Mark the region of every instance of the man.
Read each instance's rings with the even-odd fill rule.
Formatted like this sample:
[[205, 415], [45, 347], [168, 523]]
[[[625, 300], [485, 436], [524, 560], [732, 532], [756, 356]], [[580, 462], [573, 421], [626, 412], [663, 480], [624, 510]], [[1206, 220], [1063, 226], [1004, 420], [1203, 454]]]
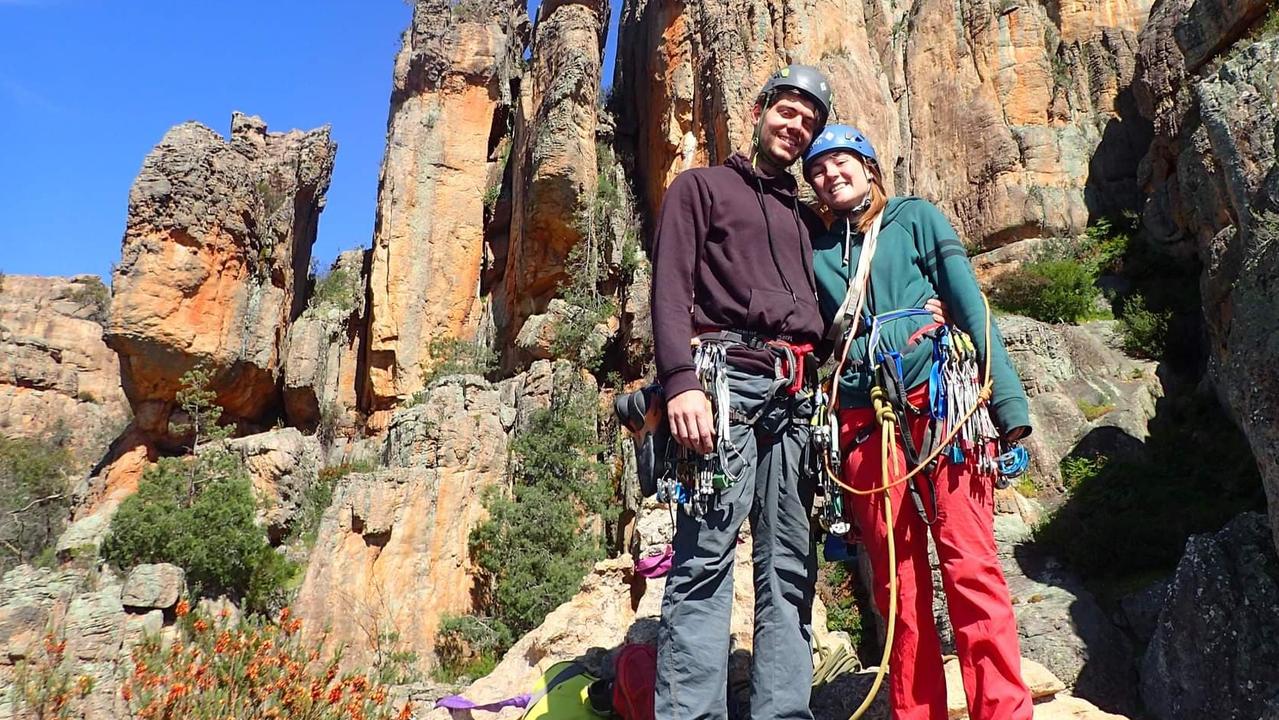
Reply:
[[800, 458], [809, 441], [808, 419], [814, 408], [806, 358], [825, 330], [815, 296], [810, 234], [825, 230], [818, 217], [798, 200], [796, 182], [785, 170], [804, 152], [829, 115], [831, 92], [825, 77], [815, 68], [794, 64], [771, 76], [752, 107], [755, 130], [750, 147], [717, 167], [690, 170], [677, 177], [664, 198], [654, 242], [653, 320], [656, 361], [673, 438], [702, 459], [677, 517], [672, 568], [668, 576], [659, 635], [656, 717], [662, 720], [727, 718], [726, 685], [735, 544], [742, 521], [751, 518], [756, 599], [751, 714], [757, 720], [808, 720], [812, 666], [810, 650], [811, 608], [816, 573], [808, 521], [813, 492], [812, 479], [801, 477]]

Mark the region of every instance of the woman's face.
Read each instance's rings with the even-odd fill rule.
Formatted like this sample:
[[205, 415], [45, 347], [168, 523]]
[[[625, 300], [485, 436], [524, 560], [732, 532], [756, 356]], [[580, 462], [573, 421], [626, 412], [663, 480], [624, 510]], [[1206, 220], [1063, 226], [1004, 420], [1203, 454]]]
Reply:
[[812, 165], [809, 171], [808, 179], [819, 200], [833, 211], [838, 212], [846, 211], [855, 207], [863, 201], [870, 189], [869, 173], [858, 154], [845, 151], [834, 151], [820, 157]]

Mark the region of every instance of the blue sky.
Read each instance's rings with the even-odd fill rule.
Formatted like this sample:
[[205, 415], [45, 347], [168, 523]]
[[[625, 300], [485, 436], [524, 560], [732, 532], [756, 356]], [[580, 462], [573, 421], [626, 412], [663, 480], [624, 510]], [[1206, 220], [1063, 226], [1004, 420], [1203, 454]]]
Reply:
[[[404, 0], [269, 0], [202, 3], [149, 0], [0, 0], [0, 273], [45, 275], [108, 274], [119, 255], [130, 186], [145, 156], [171, 126], [192, 119], [227, 135], [232, 110], [261, 116], [272, 130], [309, 129], [330, 123], [338, 148], [335, 170], [314, 253], [323, 267], [343, 249], [369, 245], [373, 227], [378, 175], [383, 151], [393, 60], [412, 10]], [[614, 39], [610, 38], [604, 78], [611, 83]], [[611, 35], [615, 37], [617, 10], [613, 11]]]

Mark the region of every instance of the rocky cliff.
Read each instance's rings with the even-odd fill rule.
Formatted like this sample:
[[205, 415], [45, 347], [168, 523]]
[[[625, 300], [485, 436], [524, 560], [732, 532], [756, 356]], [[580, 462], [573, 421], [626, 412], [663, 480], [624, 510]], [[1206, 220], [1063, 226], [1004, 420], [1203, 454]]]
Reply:
[[1223, 4], [1202, 0], [1165, 0], [1156, 4], [1141, 36], [1134, 90], [1141, 113], [1152, 122], [1156, 134], [1141, 165], [1141, 180], [1149, 198], [1142, 213], [1146, 229], [1172, 253], [1196, 256], [1201, 264], [1200, 288], [1209, 342], [1209, 371], [1218, 394], [1248, 435], [1264, 477], [1270, 501], [1271, 525], [1279, 549], [1279, 436], [1274, 420], [1279, 401], [1279, 388], [1259, 369], [1269, 364], [1279, 322], [1275, 292], [1269, 280], [1279, 237], [1279, 150], [1276, 146], [1279, 113], [1279, 24], [1273, 4], [1259, 0]]
[[505, 278], [495, 318], [512, 339], [530, 315], [543, 311], [566, 277], [568, 253], [589, 233], [590, 206], [597, 190], [597, 102], [609, 10], [604, 0], [580, 0], [576, 2], [547, 2], [540, 6], [530, 49], [531, 59], [516, 107], [511, 161], [512, 218], [504, 266]]
[[4, 275], [0, 276], [0, 435], [64, 440], [72, 450], [81, 469], [93, 465], [128, 422], [129, 408], [120, 384], [119, 362], [103, 341], [103, 325], [111, 299], [110, 291], [97, 276], [82, 276], [70, 279]]
[[660, 0], [637, 0], [624, 4], [616, 92], [620, 109], [619, 132], [634, 154], [636, 183], [651, 213], [657, 209], [663, 190], [680, 170], [719, 162], [746, 142], [752, 130], [749, 112], [756, 90], [771, 71], [791, 61], [814, 64], [825, 70], [835, 89], [836, 118], [859, 126], [871, 137], [898, 194], [918, 194], [938, 202], [972, 246], [994, 247], [1025, 238], [1082, 231], [1092, 213], [1136, 206], [1139, 197], [1130, 189], [1141, 131], [1118, 118], [1134, 68], [1136, 36], [1150, 4], [1142, 0], [1096, 4], [969, 0], [957, 4], [928, 0], [908, 6], [846, 0], [780, 4], [766, 0], [732, 0], [688, 5]]
[[528, 21], [522, 5], [508, 1], [455, 3], [436, 0], [416, 2], [412, 22], [395, 63], [387, 146], [382, 169], [370, 272], [370, 300], [363, 395], [378, 424], [386, 422], [385, 412], [423, 387], [423, 373], [439, 362], [432, 352], [432, 341], [453, 339], [474, 340], [482, 324], [484, 306], [479, 297], [481, 273], [485, 265], [485, 198], [490, 189], [500, 185], [499, 144], [511, 123]]
[[[28, 652], [38, 626], [53, 618], [85, 634], [74, 652], [101, 684], [91, 715], [111, 712], [113, 678], [139, 629], [160, 630], [171, 600], [133, 606], [129, 580], [76, 568], [107, 533], [112, 513], [160, 452], [179, 452], [187, 439], [169, 430], [180, 376], [198, 364], [210, 367], [218, 403], [244, 436], [227, 445], [251, 472], [261, 529], [283, 553], [308, 563], [294, 605], [311, 629], [330, 624], [352, 663], [413, 650], [431, 667], [441, 618], [484, 607], [468, 537], [485, 516], [483, 491], [510, 488], [512, 436], [588, 365], [593, 383], [636, 384], [647, 361], [647, 274], [637, 250], [670, 182], [682, 169], [719, 162], [749, 139], [752, 95], [769, 72], [788, 61], [818, 64], [836, 87], [836, 118], [859, 125], [874, 138], [894, 190], [937, 201], [972, 249], [993, 250], [977, 263], [987, 283], [1098, 217], [1137, 207], [1160, 252], [1198, 261], [1211, 384], [1247, 432], [1271, 493], [1271, 527], [1279, 544], [1279, 399], [1267, 373], [1274, 340], [1273, 252], [1279, 233], [1279, 172], [1275, 164], [1279, 55], [1272, 2], [1196, 0], [922, 0], [911, 5], [873, 0], [628, 0], [622, 7], [618, 67], [610, 100], [598, 93], [608, 6], [600, 0], [551, 0], [532, 21], [510, 0], [418, 0], [396, 62], [372, 249], [344, 254], [322, 278], [309, 275], [310, 250], [335, 154], [326, 130], [270, 134], [257, 118], [235, 115], [229, 140], [193, 123], [174, 128], [147, 158], [135, 186], [104, 337], [120, 364], [104, 353], [93, 316], [107, 306], [91, 282], [5, 278], [0, 294], [0, 431], [42, 434], [62, 416], [107, 426], [130, 405], [137, 422], [77, 490], [73, 522], [58, 544], [59, 571], [15, 570], [0, 588], [0, 688]], [[1138, 655], [1143, 702], [1160, 717], [1266, 709], [1276, 682], [1265, 663], [1275, 652], [1264, 612], [1225, 613], [1232, 603], [1267, 608], [1274, 563], [1256, 515], [1192, 541], [1179, 570], [1118, 628], [1113, 611], [1055, 562], [1031, 552], [1039, 507], [1009, 489], [998, 496], [997, 530], [1022, 629], [1023, 651], [1057, 676], [1038, 686], [1064, 717], [1105, 717], [1066, 688], [1114, 709], [1132, 705]], [[1167, 377], [1166, 368], [1119, 354], [1113, 321], [1061, 327], [1008, 315], [999, 322], [1031, 396], [1036, 464], [1027, 492], [1057, 503], [1064, 489], [1058, 463], [1068, 453], [1140, 454]], [[665, 512], [639, 509], [615, 446], [604, 452], [628, 511], [610, 530], [614, 557], [586, 577], [580, 593], [514, 646], [477, 694], [518, 692], [550, 662], [580, 656], [605, 668], [609, 649], [624, 640], [650, 640], [661, 582], [645, 589], [624, 550], [664, 545]], [[750, 643], [748, 567], [741, 563], [734, 634], [736, 694]], [[854, 673], [820, 693], [816, 708], [834, 718], [869, 682]], [[313, 548], [293, 537], [303, 514], [321, 517]], [[1258, 638], [1228, 649], [1211, 638], [1230, 631]], [[106, 444], [76, 426], [77, 439], [101, 456]], [[1208, 651], [1232, 672], [1199, 672]], [[1203, 618], [1191, 612], [1205, 593], [1214, 596]]]
[[180, 376], [200, 364], [214, 371], [212, 385], [227, 420], [258, 428], [281, 415], [280, 387], [286, 326], [303, 311], [310, 256], [336, 153], [327, 128], [309, 132], [269, 133], [261, 119], [235, 113], [229, 140], [194, 122], [176, 126], [147, 157], [130, 193], [128, 219], [117, 269], [105, 342], [119, 354], [122, 383], [140, 430], [170, 446], [182, 441], [169, 432]]

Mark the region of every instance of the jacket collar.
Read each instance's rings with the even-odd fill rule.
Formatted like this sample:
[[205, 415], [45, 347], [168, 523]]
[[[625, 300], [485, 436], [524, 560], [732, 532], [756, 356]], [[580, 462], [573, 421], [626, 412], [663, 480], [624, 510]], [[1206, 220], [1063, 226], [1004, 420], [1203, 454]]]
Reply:
[[795, 196], [797, 192], [797, 184], [793, 176], [788, 172], [783, 172], [775, 176], [766, 175], [753, 165], [748, 157], [738, 151], [730, 156], [724, 164], [738, 172], [748, 183], [752, 187], [756, 187], [756, 178], [760, 181], [765, 188], [786, 196]]

